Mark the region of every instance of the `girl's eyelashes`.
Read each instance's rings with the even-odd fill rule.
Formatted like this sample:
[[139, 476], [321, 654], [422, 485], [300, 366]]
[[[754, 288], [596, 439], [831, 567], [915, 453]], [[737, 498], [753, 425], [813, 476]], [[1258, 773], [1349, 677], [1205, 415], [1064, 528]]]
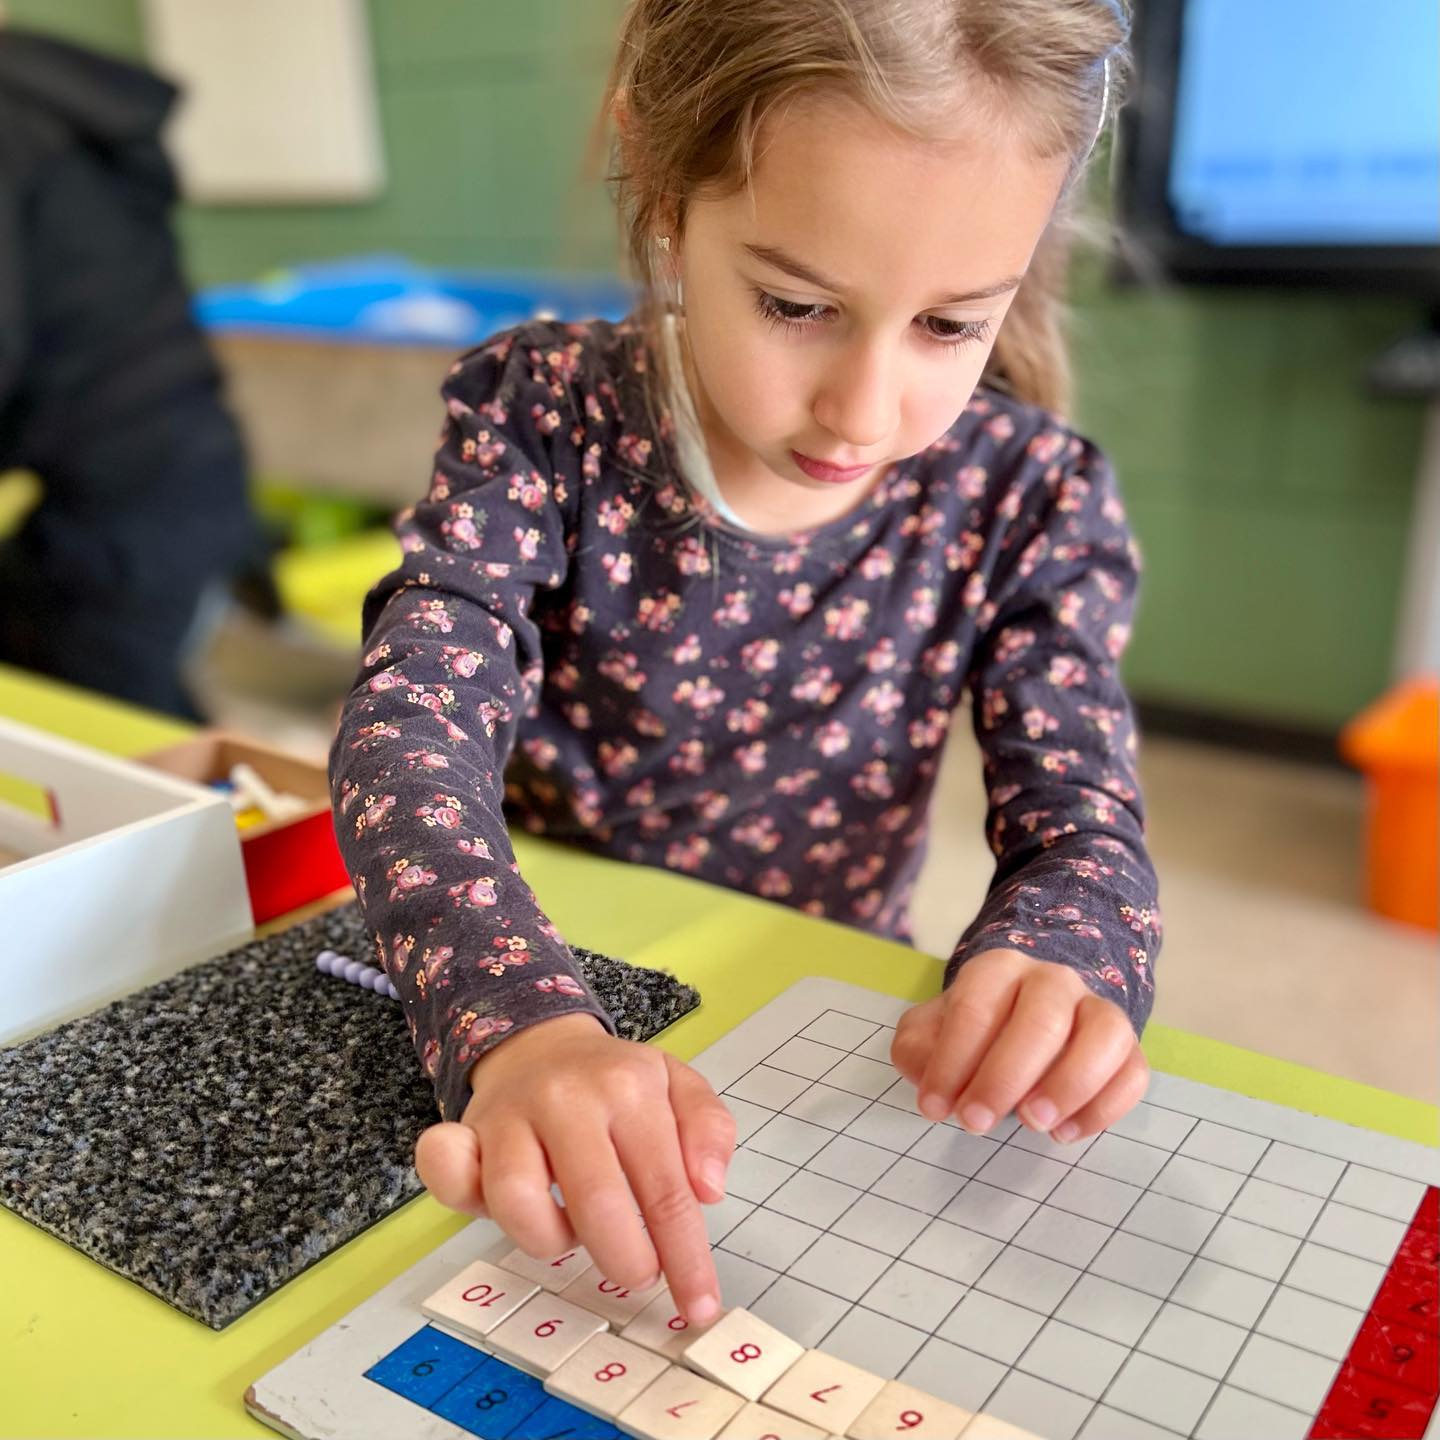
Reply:
[[[773, 327], [796, 333], [811, 329], [820, 322], [815, 312], [824, 310], [825, 306], [800, 304], [781, 299], [758, 287], [752, 287], [757, 313]], [[931, 339], [943, 349], [958, 350], [964, 346], [982, 341], [990, 334], [990, 319], [974, 321], [956, 321], [927, 315], [925, 328]], [[933, 325], [943, 327], [938, 330], [929, 328]]]

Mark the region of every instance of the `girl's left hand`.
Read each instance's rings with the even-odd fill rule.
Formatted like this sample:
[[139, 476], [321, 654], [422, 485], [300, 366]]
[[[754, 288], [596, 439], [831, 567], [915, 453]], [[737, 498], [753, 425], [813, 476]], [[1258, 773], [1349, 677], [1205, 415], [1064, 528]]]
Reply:
[[945, 992], [908, 1010], [900, 1019], [892, 1049], [892, 1063], [916, 1087], [920, 1111], [933, 1121], [954, 1114], [964, 1129], [981, 1134], [1013, 1109], [1024, 1124], [1065, 1144], [1106, 1128], [1142, 1099], [1150, 1071], [1126, 1014], [1117, 1004], [1091, 991], [1072, 968], [1013, 950], [986, 951], [965, 963]]

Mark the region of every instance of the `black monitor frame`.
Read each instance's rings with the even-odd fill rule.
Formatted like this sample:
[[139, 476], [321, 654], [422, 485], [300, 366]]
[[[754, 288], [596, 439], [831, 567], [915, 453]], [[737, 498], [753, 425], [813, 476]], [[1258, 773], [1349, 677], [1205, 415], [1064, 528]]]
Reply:
[[1329, 287], [1412, 295], [1432, 303], [1440, 302], [1440, 246], [1218, 245], [1187, 234], [1178, 226], [1169, 198], [1169, 179], [1185, 0], [1137, 0], [1133, 34], [1136, 75], [1133, 91], [1118, 120], [1114, 173], [1116, 215], [1127, 241], [1114, 260], [1115, 279], [1142, 282], [1162, 276], [1184, 282], [1288, 287]]

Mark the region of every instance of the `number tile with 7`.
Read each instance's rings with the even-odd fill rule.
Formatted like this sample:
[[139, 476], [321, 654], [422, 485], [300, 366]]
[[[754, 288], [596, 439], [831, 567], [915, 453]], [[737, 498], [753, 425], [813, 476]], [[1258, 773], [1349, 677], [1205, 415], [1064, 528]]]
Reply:
[[710, 1440], [743, 1405], [742, 1397], [680, 1366], [670, 1366], [613, 1421], [629, 1434], [644, 1440]]
[[812, 1424], [818, 1424], [830, 1431], [843, 1433], [878, 1394], [886, 1383], [884, 1379], [818, 1350], [809, 1350], [775, 1383], [765, 1393], [763, 1399], [767, 1405]]

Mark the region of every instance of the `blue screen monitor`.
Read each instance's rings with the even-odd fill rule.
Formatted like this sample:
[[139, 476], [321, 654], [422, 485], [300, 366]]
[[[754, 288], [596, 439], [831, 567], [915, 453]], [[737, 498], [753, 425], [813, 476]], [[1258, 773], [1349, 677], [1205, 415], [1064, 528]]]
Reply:
[[1306, 284], [1339, 283], [1440, 297], [1440, 6], [1424, 0], [1140, 0], [1135, 24], [1136, 84], [1120, 125], [1118, 163], [1120, 215], [1142, 253], [1176, 278]]

